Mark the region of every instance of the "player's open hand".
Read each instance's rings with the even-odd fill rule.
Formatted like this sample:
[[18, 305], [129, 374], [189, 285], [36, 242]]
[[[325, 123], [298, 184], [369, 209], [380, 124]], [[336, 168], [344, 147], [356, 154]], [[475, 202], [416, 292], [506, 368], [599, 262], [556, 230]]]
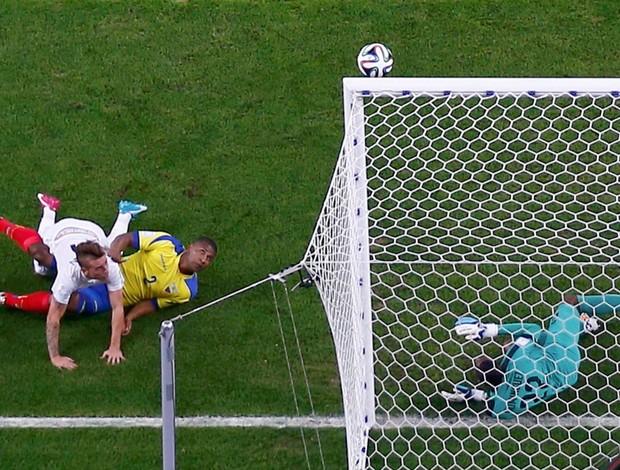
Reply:
[[594, 334], [600, 327], [598, 320], [594, 317], [590, 317], [590, 316], [584, 313], [580, 314], [580, 318], [584, 323], [584, 330], [589, 333]]
[[125, 358], [121, 350], [116, 348], [109, 348], [102, 354], [101, 358], [106, 360], [108, 365], [114, 365], [118, 364], [125, 359]]
[[441, 391], [441, 395], [448, 401], [458, 403], [466, 401], [468, 399], [467, 395], [468, 389], [459, 389], [458, 385], [454, 387], [452, 392], [445, 391]]
[[64, 356], [56, 356], [52, 358], [51, 357], [51, 361], [54, 366], [60, 369], [65, 369], [72, 370], [78, 367], [74, 360], [72, 358]]
[[498, 332], [498, 328], [496, 324], [489, 323], [487, 324], [480, 322], [477, 318], [469, 316], [463, 316], [456, 321], [454, 329], [456, 334], [460, 336], [464, 336], [466, 340], [473, 340], [478, 341], [482, 339], [496, 336]]
[[484, 391], [469, 387], [461, 384], [454, 385], [453, 392], [441, 391], [441, 394], [447, 401], [452, 402], [460, 403], [469, 400], [482, 401], [486, 400], [487, 396]]

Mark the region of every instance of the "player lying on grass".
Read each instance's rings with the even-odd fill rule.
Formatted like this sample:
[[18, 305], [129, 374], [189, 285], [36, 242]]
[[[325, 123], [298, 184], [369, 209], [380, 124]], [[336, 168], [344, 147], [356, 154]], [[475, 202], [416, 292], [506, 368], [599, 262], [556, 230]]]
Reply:
[[475, 360], [476, 373], [484, 389], [473, 388], [460, 384], [455, 386], [453, 392], [442, 391], [442, 395], [450, 402], [463, 402], [469, 400], [485, 402], [490, 415], [504, 419], [511, 419], [554, 397], [577, 382], [581, 356], [578, 340], [582, 334], [595, 332], [599, 326], [596, 317], [608, 315], [620, 309], [620, 295], [609, 294], [600, 296], [567, 296], [564, 303], [559, 306], [546, 329], [535, 323], [517, 323], [505, 324], [483, 323], [473, 317], [461, 317], [455, 324], [455, 333], [469, 340], [479, 340], [500, 335], [511, 335], [512, 342], [506, 347], [503, 355], [496, 364], [489, 357], [481, 356]]
[[[122, 334], [126, 335], [131, 331], [133, 320], [162, 308], [186, 302], [194, 298], [198, 290], [198, 282], [197, 273], [211, 265], [217, 254], [217, 246], [214, 240], [208, 237], [199, 238], [185, 249], [179, 240], [165, 232], [140, 231], [122, 234], [113, 241], [108, 252], [109, 257], [121, 263], [120, 270], [124, 278], [122, 303], [126, 307], [130, 307], [124, 318]], [[71, 295], [66, 310], [82, 315], [88, 315], [107, 311], [113, 308], [110, 298], [108, 285], [102, 284], [79, 289]], [[45, 313], [51, 297], [48, 292], [37, 292], [20, 296], [8, 293], [1, 294], [4, 300], [5, 305], [27, 311]], [[132, 247], [136, 252], [123, 258], [122, 252]]]
[[49, 357], [54, 366], [63, 369], [73, 369], [78, 366], [71, 357], [60, 355], [59, 340], [60, 322], [66, 311], [71, 297], [78, 289], [99, 284], [106, 287], [108, 304], [112, 306], [112, 332], [109, 346], [102, 356], [107, 359], [108, 364], [116, 364], [124, 359], [120, 345], [120, 338], [124, 325], [123, 296], [122, 292], [123, 278], [118, 264], [107, 257], [106, 250], [117, 236], [127, 232], [131, 217], [145, 210], [147, 206], [137, 205], [124, 200], [119, 203], [119, 214], [111, 232], [107, 237], [102, 228], [91, 221], [68, 218], [56, 222], [56, 212], [60, 205], [60, 200], [51, 196], [38, 194], [43, 210], [43, 216], [38, 230], [18, 225], [0, 217], [0, 230], [11, 239], [34, 259], [36, 273], [41, 274], [57, 272], [51, 291], [22, 296], [6, 293], [0, 293], [0, 305], [47, 313], [46, 334]]
[[[125, 307], [131, 306], [125, 317], [124, 336], [130, 332], [133, 320], [163, 308], [187, 302], [196, 296], [198, 289], [198, 280], [197, 273], [210, 266], [217, 255], [217, 246], [215, 241], [208, 237], [201, 237], [185, 248], [180, 241], [168, 233], [159, 231], [138, 231], [128, 233], [116, 238], [109, 251], [110, 257], [119, 262], [125, 281], [123, 289]], [[71, 300], [69, 306], [73, 311], [91, 314], [109, 310], [110, 306], [107, 296], [107, 289], [105, 285], [101, 285], [78, 290]], [[137, 251], [125, 258], [120, 255], [129, 247]]]

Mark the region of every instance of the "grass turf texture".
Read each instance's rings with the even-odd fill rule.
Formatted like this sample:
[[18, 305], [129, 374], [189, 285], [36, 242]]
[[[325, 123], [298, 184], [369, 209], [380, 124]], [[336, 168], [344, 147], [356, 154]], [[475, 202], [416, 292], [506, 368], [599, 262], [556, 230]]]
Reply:
[[[124, 468], [162, 468], [161, 431], [152, 428], [118, 429], [74, 429], [0, 430], [0, 448], [3, 458], [3, 468], [20, 468], [24, 469], [93, 468], [100, 470]], [[288, 470], [292, 468], [308, 468], [299, 430], [245, 429], [177, 429], [177, 458], [179, 468], [201, 470], [208, 469], [218, 470], [248, 468], [267, 468], [275, 470]], [[313, 431], [305, 431], [311, 468], [322, 468], [322, 462], [329, 468], [344, 468], [346, 464], [343, 432], [336, 430], [321, 431], [322, 457], [318, 450], [316, 436]], [[24, 439], [37, 444], [36, 452], [23, 444]]]
[[[620, 67], [606, 48], [620, 39], [619, 6], [615, 1], [485, 2], [468, 1], [356, 2], [189, 2], [4, 2], [0, 7], [2, 81], [0, 85], [0, 160], [4, 177], [0, 181], [0, 214], [23, 224], [35, 225], [39, 215], [34, 195], [41, 190], [63, 197], [61, 215], [89, 218], [109, 229], [119, 197], [148, 203], [150, 209], [133, 223], [133, 228], [165, 229], [186, 242], [206, 232], [220, 243], [220, 258], [201, 278], [198, 305], [280, 269], [301, 258], [321, 204], [340, 145], [342, 133], [341, 76], [356, 75], [355, 56], [363, 44], [381, 39], [395, 54], [394, 76], [619, 76]], [[159, 347], [156, 334], [162, 319], [188, 310], [180, 307], [139, 321], [123, 345], [128, 360], [119, 367], [106, 367], [98, 357], [108, 344], [108, 316], [63, 322], [60, 347], [80, 363], [75, 373], [60, 373], [48, 365], [42, 317], [0, 311], [2, 369], [0, 415], [65, 416], [159, 415]], [[189, 319], [178, 327], [178, 414], [294, 414], [294, 409], [269, 288], [264, 288]], [[293, 299], [317, 412], [321, 414], [340, 413], [339, 389], [329, 334], [316, 293], [301, 291]], [[179, 464], [188, 469], [212, 448], [222, 460], [193, 468], [270, 468], [282, 458], [282, 469], [299, 467], [296, 455], [271, 453], [275, 432], [256, 433], [256, 451], [271, 455], [244, 459], [244, 438], [231, 431], [192, 430], [196, 445], [178, 457]], [[116, 449], [118, 467], [151, 468], [158, 465], [158, 432], [89, 430], [74, 432], [90, 438], [84, 448], [99, 442], [91, 458], [100, 463], [111, 459], [104, 446]], [[25, 468], [38, 455], [62, 468], [85, 468], [72, 452], [52, 455], [40, 449], [49, 438], [66, 447], [65, 431], [3, 431], [3, 468]], [[50, 283], [34, 278], [26, 256], [2, 237], [0, 289], [21, 292], [47, 288]], [[339, 456], [329, 468], [343, 467]], [[336, 439], [337, 452], [343, 452], [342, 442]], [[210, 439], [223, 444], [207, 448]]]

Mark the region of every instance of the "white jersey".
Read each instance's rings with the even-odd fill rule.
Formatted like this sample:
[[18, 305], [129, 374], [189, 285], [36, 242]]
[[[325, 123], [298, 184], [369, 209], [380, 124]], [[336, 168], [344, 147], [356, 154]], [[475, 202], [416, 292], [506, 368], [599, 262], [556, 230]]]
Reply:
[[[71, 294], [78, 289], [101, 283], [101, 281], [86, 278], [83, 274], [71, 246], [87, 241], [93, 241], [98, 243], [106, 249], [110, 247], [102, 228], [90, 221], [70, 218], [66, 218], [45, 229], [41, 235], [45, 243], [50, 249], [56, 260], [58, 273], [51, 289], [54, 299], [61, 304], [68, 304]], [[124, 281], [118, 264], [108, 257], [108, 271], [109, 275], [107, 285], [109, 291], [117, 291], [122, 289]]]

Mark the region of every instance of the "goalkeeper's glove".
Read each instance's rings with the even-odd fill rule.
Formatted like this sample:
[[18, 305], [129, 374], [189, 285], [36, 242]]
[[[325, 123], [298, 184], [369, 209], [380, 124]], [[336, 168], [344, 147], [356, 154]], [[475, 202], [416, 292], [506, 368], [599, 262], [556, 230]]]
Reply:
[[585, 332], [590, 333], [592, 334], [598, 330], [600, 326], [598, 321], [595, 317], [591, 317], [585, 313], [581, 313], [580, 319], [584, 322], [584, 328]]
[[498, 333], [498, 325], [491, 323], [482, 323], [476, 317], [464, 316], [457, 320], [454, 328], [457, 335], [464, 336], [468, 340], [480, 340], [483, 338], [490, 338], [496, 336]]
[[442, 391], [441, 394], [447, 401], [456, 403], [463, 402], [468, 400], [483, 401], [487, 399], [487, 395], [486, 392], [460, 384], [454, 385], [454, 391], [452, 392]]

